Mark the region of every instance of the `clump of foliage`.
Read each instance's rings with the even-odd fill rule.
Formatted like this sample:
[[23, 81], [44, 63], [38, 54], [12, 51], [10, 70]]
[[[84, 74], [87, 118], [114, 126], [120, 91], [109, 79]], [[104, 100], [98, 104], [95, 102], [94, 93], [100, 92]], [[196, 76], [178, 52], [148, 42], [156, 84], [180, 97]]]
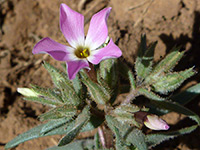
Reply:
[[[47, 150], [55, 150], [74, 149], [78, 150], [93, 149], [97, 150], [106, 149], [129, 150], [146, 150], [174, 137], [192, 132], [200, 125], [200, 116], [183, 106], [200, 93], [200, 84], [191, 87], [175, 95], [170, 94], [179, 87], [184, 81], [192, 76], [196, 73], [192, 68], [177, 72], [172, 70], [183, 56], [185, 52], [179, 52], [178, 48], [174, 48], [165, 58], [155, 65], [153, 59], [156, 42], [147, 47], [146, 42], [146, 37], [144, 34], [141, 38], [141, 44], [139, 48], [134, 68], [130, 68], [125, 64], [115, 59], [109, 59], [102, 61], [99, 65], [92, 68], [90, 72], [86, 70], [81, 70], [73, 80], [69, 80], [66, 73], [45, 62], [43, 65], [50, 75], [54, 84], [54, 88], [43, 88], [32, 84], [30, 88], [19, 88], [18, 91], [25, 96], [25, 100], [36, 102], [52, 107], [49, 111], [39, 116], [39, 120], [47, 122], [36, 127], [18, 136], [10, 142], [6, 144], [6, 149], [12, 148], [25, 141], [41, 137], [53, 135], [65, 135], [58, 143], [58, 145]], [[185, 115], [192, 119], [197, 124], [174, 131], [169, 129], [168, 124], [158, 117], [173, 111]], [[94, 133], [93, 137], [85, 139], [81, 139], [75, 140], [77, 136], [88, 131]], [[167, 131], [145, 134], [143, 124], [149, 128], [155, 130], [169, 130]], [[137, 97], [143, 95], [149, 100], [144, 103], [135, 103]], [[123, 93], [127, 93], [125, 99], [117, 101], [118, 95]], [[121, 83], [121, 79], [129, 80], [129, 84], [125, 85]]]

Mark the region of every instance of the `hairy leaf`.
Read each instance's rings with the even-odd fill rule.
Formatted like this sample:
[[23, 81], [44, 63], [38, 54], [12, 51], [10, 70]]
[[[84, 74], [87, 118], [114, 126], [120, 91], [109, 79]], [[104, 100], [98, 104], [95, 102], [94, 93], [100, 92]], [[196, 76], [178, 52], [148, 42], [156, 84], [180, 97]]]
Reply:
[[99, 72], [100, 78], [104, 79], [104, 80], [108, 85], [111, 88], [116, 87], [118, 80], [118, 72], [117, 63], [117, 59], [105, 59], [107, 60], [103, 60], [100, 64], [100, 69], [99, 67], [100, 71]]
[[155, 76], [155, 77], [160, 75], [162, 73], [166, 73], [170, 71], [172, 71], [172, 70], [177, 64], [179, 60], [183, 57], [184, 53], [185, 52], [179, 52], [179, 48], [175, 48], [177, 47], [173, 48], [171, 53], [170, 53], [161, 61], [156, 65], [151, 74], [151, 76]]
[[[40, 125], [31, 129], [28, 131], [21, 134], [6, 144], [5, 149], [13, 148], [14, 147], [26, 141], [37, 138], [50, 135], [63, 134], [67, 132], [66, 127], [70, 127], [70, 123], [67, 122], [70, 120], [66, 119], [61, 119], [63, 120], [56, 120], [56, 124], [55, 121], [49, 121], [48, 123]], [[48, 129], [46, 129], [47, 127], [48, 124]]]
[[85, 84], [88, 89], [89, 93], [91, 97], [96, 103], [101, 104], [106, 104], [110, 99], [110, 95], [109, 91], [106, 90], [108, 89], [106, 89], [98, 84], [98, 83], [93, 82], [92, 80], [88, 78], [86, 74], [83, 72], [81, 72], [82, 80], [84, 84]]
[[145, 136], [142, 132], [141, 130], [134, 128], [133, 129], [128, 135], [127, 134], [126, 140], [129, 144], [130, 143], [136, 147], [140, 150], [148, 150], [146, 142]]
[[79, 115], [78, 116], [75, 121], [74, 127], [70, 129], [67, 133], [59, 142], [58, 146], [63, 146], [71, 142], [80, 131], [83, 127], [84, 126], [86, 125], [89, 120], [90, 116], [89, 107], [86, 106], [83, 110], [81, 114]]
[[39, 116], [39, 117], [41, 121], [48, 120], [63, 118], [67, 118], [71, 119], [73, 117], [77, 114], [77, 109], [72, 105], [62, 105], [64, 106], [59, 106], [55, 108], [54, 108], [47, 112]]
[[176, 73], [172, 73], [162, 76], [155, 78], [155, 82], [152, 78], [152, 82], [153, 82], [155, 83], [151, 85], [153, 86], [155, 91], [163, 94], [167, 94], [167, 93], [172, 91], [179, 87], [184, 81], [195, 74], [195, 71], [194, 73], [193, 68], [189, 68], [191, 69], [187, 69], [187, 70]]
[[178, 104], [184, 105], [191, 101], [193, 99], [200, 94], [200, 83], [198, 84], [197, 84], [177, 94], [172, 96], [171, 99], [175, 102], [180, 103]]
[[60, 92], [59, 91], [55, 89], [43, 88], [36, 85], [31, 85], [31, 86], [33, 90], [34, 91], [40, 95], [40, 97], [46, 97], [50, 99], [54, 99], [55, 102], [55, 100], [62, 103], [63, 103], [62, 97], [60, 96]]
[[149, 75], [152, 69], [153, 62], [154, 50], [157, 43], [158, 42], [153, 43], [149, 48], [147, 48], [146, 43], [146, 36], [144, 35], [145, 36], [141, 36], [141, 44], [139, 49], [137, 58], [136, 59], [135, 68], [137, 75], [137, 77], [141, 80], [142, 80]]
[[49, 106], [53, 107], [63, 104], [59, 102], [54, 100], [55, 99], [51, 99], [46, 97], [24, 97], [24, 100], [26, 100], [40, 103], [45, 105], [49, 105]]
[[56, 146], [46, 149], [49, 150], [96, 150], [94, 147], [94, 141], [89, 139], [85, 140], [78, 140], [72, 143], [68, 144], [64, 146]]
[[82, 95], [82, 87], [81, 80], [79, 78], [79, 74], [76, 75], [76, 76], [72, 81], [73, 86], [76, 93], [80, 98]]
[[46, 62], [45, 61], [43, 65], [45, 68], [49, 73], [52, 79], [54, 84], [56, 85], [54, 86], [59, 86], [59, 82], [62, 81], [69, 85], [69, 86], [73, 86], [71, 84], [71, 82], [68, 77], [67, 74], [61, 71], [53, 66]]
[[61, 92], [62, 97], [63, 101], [67, 104], [71, 104], [77, 106], [81, 103], [81, 99], [80, 98], [77, 94], [75, 90], [72, 86], [70, 86], [64, 82], [63, 81], [59, 81], [61, 82], [58, 82], [58, 86]]
[[139, 88], [138, 91], [140, 95], [143, 95], [148, 98], [154, 100], [161, 101], [165, 100], [165, 99], [154, 93], [153, 92], [143, 88]]
[[163, 142], [164, 141], [175, 138], [176, 137], [180, 135], [187, 134], [193, 131], [199, 126], [196, 125], [192, 125], [194, 126], [184, 128], [179, 130], [169, 132], [159, 133], [153, 134], [149, 134], [146, 136], [146, 140], [149, 147], [153, 147]]
[[134, 76], [131, 70], [129, 70], [128, 73], [128, 77], [130, 82], [131, 90], [135, 90], [136, 89], [136, 85]]
[[167, 112], [172, 111], [183, 114], [189, 117], [195, 121], [196, 121], [199, 126], [200, 124], [200, 120], [199, 116], [190, 110], [179, 104], [175, 102], [167, 101], [157, 101], [151, 100], [152, 104], [156, 105], [158, 107], [166, 110], [167, 111], [163, 112], [163, 114], [165, 113], [169, 113]]

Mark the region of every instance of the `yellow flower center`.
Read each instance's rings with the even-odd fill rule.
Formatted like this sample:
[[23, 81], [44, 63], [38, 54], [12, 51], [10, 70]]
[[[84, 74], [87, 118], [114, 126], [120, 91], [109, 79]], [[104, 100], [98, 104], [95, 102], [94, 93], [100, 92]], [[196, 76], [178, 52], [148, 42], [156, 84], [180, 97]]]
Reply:
[[84, 59], [82, 58], [87, 58], [90, 54], [90, 50], [88, 48], [80, 47], [75, 50], [75, 55], [79, 58]]

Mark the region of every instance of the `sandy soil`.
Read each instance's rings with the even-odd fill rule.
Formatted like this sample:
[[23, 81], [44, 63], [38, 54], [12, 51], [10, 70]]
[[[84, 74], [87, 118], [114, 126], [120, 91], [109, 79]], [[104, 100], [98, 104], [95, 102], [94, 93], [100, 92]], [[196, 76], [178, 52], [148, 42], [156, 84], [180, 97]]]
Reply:
[[[147, 34], [148, 43], [158, 40], [155, 56], [155, 61], [158, 61], [167, 54], [172, 47], [176, 45], [187, 51], [186, 55], [175, 70], [178, 70], [194, 66], [198, 72], [200, 69], [200, 63], [199, 59], [200, 53], [200, 1], [196, 0], [84, 0], [0, 0], [0, 149], [3, 149], [5, 144], [16, 136], [39, 124], [37, 116], [49, 109], [42, 105], [24, 101], [20, 95], [16, 91], [16, 87], [28, 87], [30, 83], [36, 84], [44, 87], [48, 87], [52, 86], [49, 75], [40, 64], [45, 60], [59, 66], [60, 63], [55, 61], [47, 55], [32, 55], [32, 47], [43, 37], [49, 37], [61, 43], [66, 42], [59, 28], [59, 7], [62, 2], [65, 3], [75, 10], [80, 12], [85, 15], [86, 32], [89, 25], [89, 21], [92, 15], [103, 8], [110, 6], [112, 10], [108, 20], [109, 34], [116, 42], [123, 52], [124, 61], [133, 66], [136, 52], [140, 40], [140, 36], [143, 32]], [[155, 148], [157, 150], [181, 150], [200, 149], [200, 130], [198, 129], [189, 135], [176, 138], [174, 141], [166, 142]], [[53, 137], [33, 140], [20, 145], [12, 150], [35, 150], [44, 149], [57, 143], [60, 136], [51, 136]], [[172, 127], [176, 124], [176, 126], [181, 127], [191, 123], [188, 119], [183, 119], [183, 117], [175, 113], [165, 116], [165, 117]], [[193, 101], [186, 106], [198, 114], [200, 114], [200, 107], [199, 96]], [[200, 76], [198, 73], [196, 76], [184, 83], [184, 87], [192, 85], [200, 81]]]

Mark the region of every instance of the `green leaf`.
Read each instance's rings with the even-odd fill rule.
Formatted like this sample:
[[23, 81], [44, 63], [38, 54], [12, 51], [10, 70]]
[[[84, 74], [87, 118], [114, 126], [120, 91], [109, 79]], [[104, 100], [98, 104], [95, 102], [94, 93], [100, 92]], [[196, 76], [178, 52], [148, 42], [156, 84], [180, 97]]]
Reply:
[[[66, 133], [67, 130], [66, 129], [68, 123], [66, 123], [70, 120], [66, 119], [61, 119], [63, 120], [56, 120], [56, 124], [55, 121], [49, 121], [48, 123], [40, 125], [31, 129], [28, 131], [22, 134], [21, 134], [6, 144], [5, 149], [13, 148], [14, 147], [26, 141], [37, 138], [50, 135], [62, 134]], [[48, 125], [48, 129], [47, 127]]]
[[[72, 83], [68, 78], [67, 74], [61, 71], [49, 64], [45, 62], [44, 65], [44, 66], [50, 74], [54, 84], [55, 84], [55, 85], [60, 91], [62, 96], [62, 100], [66, 103], [70, 104], [79, 105], [81, 100], [80, 99], [78, 95], [77, 96], [78, 89], [75, 90], [73, 86], [78, 86], [79, 85], [75, 85], [75, 81]], [[79, 87], [75, 87], [77, 88]]]
[[117, 127], [119, 129], [121, 136], [122, 134], [123, 139], [127, 133], [127, 130], [128, 132], [130, 128], [133, 128], [128, 124], [123, 124], [118, 121], [117, 120], [117, 119], [112, 116], [108, 115], [105, 116], [109, 129], [110, 128], [112, 130], [116, 130], [113, 128]]
[[134, 113], [140, 111], [140, 108], [135, 105], [130, 105], [132, 104], [127, 105], [128, 104], [124, 105], [121, 105], [116, 108], [113, 110], [113, 114], [118, 121], [122, 123], [126, 123], [134, 125], [138, 127], [139, 127], [139, 125], [137, 121], [136, 121], [134, 117]]
[[46, 97], [49, 99], [53, 99], [55, 101], [59, 101], [57, 102], [63, 103], [62, 97], [60, 96], [60, 92], [56, 89], [52, 89], [54, 90], [47, 88], [48, 89], [40, 87], [36, 85], [31, 85], [33, 91], [35, 91], [38, 95], [39, 93], [40, 97], [43, 97], [41, 96]]
[[62, 118], [64, 119], [59, 119], [50, 121], [46, 123], [33, 128], [26, 132], [22, 134], [21, 134], [15, 138], [11, 141], [6, 144], [5, 148], [8, 149], [17, 146], [19, 144], [29, 140], [45, 136], [56, 135], [62, 135], [70, 132], [74, 127], [76, 122], [74, 120], [70, 121], [69, 120], [68, 118]]
[[117, 59], [107, 59], [102, 61], [101, 61], [99, 69], [100, 78], [105, 79], [103, 80], [107, 83], [110, 88], [116, 87], [118, 80], [118, 72], [117, 63]]
[[125, 62], [118, 60], [117, 66], [118, 66], [119, 73], [124, 79], [128, 79], [129, 78], [128, 74], [129, 70], [130, 72], [131, 70]]
[[142, 36], [141, 39], [141, 44], [139, 49], [137, 59], [136, 57], [135, 69], [137, 74], [137, 78], [138, 76], [140, 80], [142, 80], [149, 75], [152, 69], [154, 53], [155, 47], [157, 43], [158, 42], [153, 42], [155, 43], [151, 44], [149, 48], [146, 47], [146, 36]]
[[167, 101], [157, 101], [151, 100], [152, 104], [157, 105], [155, 106], [166, 110], [165, 113], [169, 113], [167, 112], [172, 111], [182, 114], [183, 114], [187, 116], [193, 120], [197, 122], [198, 125], [200, 125], [200, 120], [199, 116], [190, 110], [179, 104], [175, 102]]
[[64, 146], [56, 146], [46, 149], [49, 150], [96, 150], [94, 147], [94, 141], [89, 139], [85, 140], [78, 140], [69, 144], [68, 144]]
[[55, 129], [56, 128], [64, 125], [64, 127], [67, 123], [72, 121], [71, 118], [63, 118], [54, 120], [50, 121], [46, 122], [48, 123], [43, 124], [43, 126], [41, 130], [40, 129], [40, 134], [43, 135], [44, 135], [49, 132]]
[[141, 35], [141, 41], [140, 45], [137, 56], [138, 57], [142, 58], [143, 57], [145, 53], [147, 48], [146, 39], [146, 34], [142, 34], [144, 35]]
[[151, 76], [155, 76], [156, 77], [160, 75], [162, 73], [166, 73], [170, 71], [172, 71], [172, 70], [177, 64], [179, 60], [183, 57], [184, 53], [185, 52], [181, 52], [177, 51], [179, 50], [179, 48], [175, 48], [177, 47], [173, 48], [171, 53], [170, 53], [161, 61], [156, 65], [151, 74]]
[[175, 102], [180, 103], [178, 104], [184, 105], [191, 101], [193, 99], [200, 94], [200, 83], [198, 84], [197, 84], [177, 94], [171, 97], [171, 99]]
[[67, 133], [59, 142], [58, 146], [63, 146], [69, 143], [73, 140], [83, 127], [84, 126], [86, 125], [90, 118], [90, 115], [89, 108], [87, 105], [83, 110], [81, 114], [76, 118], [74, 127], [70, 129]]
[[79, 78], [79, 74], [75, 75], [77, 76], [72, 80], [72, 82], [74, 89], [79, 97], [82, 95], [82, 87], [81, 80]]
[[52, 100], [54, 99], [49, 99], [46, 97], [25, 97], [22, 99], [26, 100], [40, 103], [46, 105], [53, 106], [57, 106], [63, 104], [57, 101]]
[[92, 99], [93, 100], [98, 104], [105, 104], [109, 101], [111, 96], [110, 95], [109, 91], [107, 91], [107, 89], [102, 86], [101, 86], [97, 83], [93, 82], [92, 80], [88, 78], [86, 74], [84, 72], [80, 72], [82, 77], [82, 81], [86, 86], [88, 89], [88, 91]]
[[81, 102], [81, 100], [79, 96], [77, 94], [74, 88], [68, 84], [64, 83], [66, 82], [61, 81], [59, 83], [58, 81], [58, 86], [61, 92], [62, 98], [65, 103], [75, 105], [73, 106], [78, 106]]
[[43, 65], [45, 68], [49, 73], [52, 79], [54, 84], [55, 84], [56, 87], [59, 87], [59, 82], [62, 81], [66, 84], [69, 84], [67, 85], [72, 86], [72, 84], [70, 80], [69, 79], [67, 74], [61, 71], [53, 66], [46, 62], [45, 61]]
[[134, 76], [131, 70], [129, 70], [128, 73], [128, 77], [130, 82], [131, 90], [135, 90], [136, 89], [136, 85]]
[[106, 115], [106, 120], [109, 128], [112, 130], [116, 137], [116, 149], [119, 150], [129, 150], [127, 146], [125, 144], [125, 140], [124, 142], [123, 135], [125, 135], [121, 132], [123, 128], [119, 128], [120, 124], [117, 120], [112, 117], [113, 116]]
[[153, 92], [143, 88], [139, 88], [138, 91], [140, 95], [143, 95], [148, 98], [154, 100], [161, 101], [165, 100], [165, 99], [154, 93]]
[[183, 71], [176, 73], [170, 73], [166, 75], [155, 78], [155, 82], [153, 78], [151, 82], [153, 82], [155, 83], [151, 85], [153, 86], [155, 91], [163, 94], [167, 94], [167, 93], [172, 91], [179, 87], [184, 81], [195, 74], [195, 71], [194, 73], [193, 68], [189, 68], [191, 69], [187, 69], [184, 71]]
[[127, 142], [132, 144], [133, 145], [139, 149], [137, 150], [148, 150], [146, 142], [145, 136], [142, 132], [141, 130], [134, 128], [133, 129], [127, 136], [126, 139]]
[[193, 131], [199, 126], [196, 125], [192, 125], [194, 126], [184, 128], [179, 130], [175, 131], [160, 133], [152, 134], [148, 134], [146, 137], [146, 141], [149, 147], [153, 147], [163, 142], [164, 141], [175, 138], [176, 137], [180, 135], [191, 133]]
[[116, 146], [115, 145], [116, 149], [117, 150], [130, 150], [127, 145], [126, 145], [124, 140], [121, 135], [118, 128], [116, 126], [115, 128], [114, 126], [113, 131], [115, 134], [116, 140], [116, 144], [115, 142]]
[[77, 108], [76, 108], [72, 105], [62, 105], [64, 106], [59, 106], [55, 108], [54, 108], [47, 112], [39, 116], [39, 117], [41, 121], [55, 119], [64, 118], [66, 117], [70, 119], [76, 115], [77, 113]]

